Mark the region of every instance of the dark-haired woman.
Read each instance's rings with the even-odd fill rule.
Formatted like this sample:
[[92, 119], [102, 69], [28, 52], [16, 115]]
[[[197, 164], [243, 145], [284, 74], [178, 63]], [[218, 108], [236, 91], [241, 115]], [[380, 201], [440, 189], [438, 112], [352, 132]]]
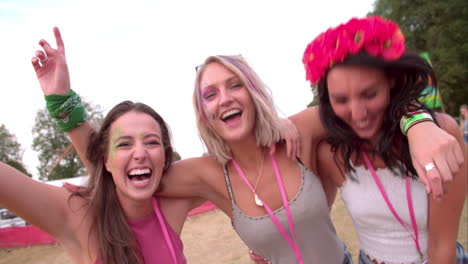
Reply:
[[[352, 19], [346, 23], [322, 33], [308, 45], [303, 58], [308, 80], [317, 85], [320, 115], [328, 134], [325, 144], [319, 145], [319, 173], [332, 179], [340, 188], [343, 200], [352, 217], [361, 247], [359, 263], [467, 263], [468, 259], [463, 249], [456, 241], [460, 218], [467, 191], [467, 178], [466, 163], [461, 167], [443, 198], [437, 200], [427, 194], [410, 159], [410, 153], [405, 135], [415, 124], [433, 120], [443, 129], [457, 139], [461, 147], [463, 143], [456, 122], [446, 114], [433, 113], [417, 100], [430, 78], [436, 80], [433, 70], [425, 60], [405, 51], [404, 37], [397, 24], [376, 16], [362, 19]], [[432, 161], [423, 166], [428, 173], [438, 167]], [[426, 137], [427, 143], [431, 144], [431, 137]], [[397, 117], [406, 114], [402, 121]]]
[[55, 237], [74, 263], [129, 263], [185, 263], [182, 241], [179, 236], [187, 213], [193, 206], [189, 201], [155, 197], [154, 194], [160, 185], [162, 175], [172, 164], [172, 150], [168, 128], [163, 119], [152, 109], [144, 104], [125, 101], [114, 107], [105, 118], [100, 129], [91, 135], [88, 153], [88, 160], [95, 168], [90, 174], [87, 186], [80, 188], [60, 188], [33, 180], [7, 165], [0, 163], [0, 203], [17, 215]]
[[[32, 224], [40, 228], [57, 239], [73, 262], [79, 264], [186, 263], [183, 251], [183, 245], [179, 236], [188, 211], [197, 205], [195, 200], [161, 198], [154, 195], [159, 188], [163, 173], [171, 167], [173, 154], [168, 126], [154, 110], [145, 104], [124, 101], [113, 108], [104, 119], [99, 130], [93, 132], [87, 139], [90, 143], [87, 152], [87, 162], [91, 169], [87, 186], [79, 188], [60, 188], [33, 180], [5, 164], [0, 162], [0, 204]], [[63, 45], [59, 31], [55, 27], [54, 31], [57, 42], [58, 50], [53, 49], [44, 41], [40, 41], [46, 53], [38, 52], [32, 62], [40, 81], [48, 81], [58, 63], [65, 63]], [[69, 95], [47, 95], [46, 99], [50, 112], [58, 116], [69, 110], [66, 121], [59, 122], [59, 127], [65, 131], [75, 122], [80, 119], [84, 109], [78, 97]]]

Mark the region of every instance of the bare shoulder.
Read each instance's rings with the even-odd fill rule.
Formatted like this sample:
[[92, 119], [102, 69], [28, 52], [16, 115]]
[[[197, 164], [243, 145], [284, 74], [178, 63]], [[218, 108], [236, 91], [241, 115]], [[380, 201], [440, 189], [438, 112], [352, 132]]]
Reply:
[[298, 113], [289, 117], [289, 118], [296, 126], [301, 132], [304, 131], [311, 133], [313, 132], [315, 126], [321, 126], [318, 108], [317, 106], [313, 107], [309, 107]]
[[180, 198], [189, 197], [206, 197], [207, 192], [209, 192], [213, 185], [213, 181], [219, 178], [219, 174], [223, 172], [222, 168], [216, 160], [210, 156], [204, 156], [202, 157], [198, 157], [186, 159], [175, 162], [172, 166], [163, 176], [163, 188], [159, 195], [167, 197], [176, 197]]
[[[335, 159], [335, 156], [331, 149], [331, 147], [327, 142], [321, 141], [317, 148], [317, 158], [318, 162], [317, 165], [318, 175], [322, 178], [328, 178], [332, 180], [337, 186], [341, 186], [346, 179], [344, 175], [342, 174], [343, 168], [340, 168]], [[343, 164], [341, 158], [339, 158], [340, 163]]]
[[310, 107], [288, 118], [294, 123], [300, 134], [301, 142], [301, 156], [304, 160], [303, 161], [310, 164], [314, 168], [317, 161], [317, 158], [315, 154], [315, 150], [320, 141], [325, 138], [326, 134], [325, 130], [320, 119], [318, 106], [313, 106], [315, 107]]
[[193, 209], [201, 204], [207, 200], [200, 198], [193, 197], [191, 198], [167, 198], [161, 197], [160, 200], [161, 209], [163, 212], [166, 219], [172, 228], [176, 233], [180, 235], [188, 213]]
[[206, 156], [190, 158], [174, 162], [169, 172], [174, 172], [187, 174], [201, 179], [205, 178], [207, 175], [211, 175], [211, 173], [215, 171], [219, 171], [221, 167], [218, 161], [213, 157], [208, 155]]

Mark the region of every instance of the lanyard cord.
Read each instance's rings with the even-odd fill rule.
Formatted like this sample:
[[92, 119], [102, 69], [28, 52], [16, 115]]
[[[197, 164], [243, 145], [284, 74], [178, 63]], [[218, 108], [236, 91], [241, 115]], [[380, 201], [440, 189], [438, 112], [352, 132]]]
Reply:
[[405, 182], [407, 202], [409, 212], [411, 220], [412, 227], [414, 232], [414, 234], [411, 233], [406, 226], [403, 221], [397, 213], [391, 203], [377, 175], [366, 153], [362, 152], [362, 155], [366, 163], [367, 167], [370, 171], [372, 176], [382, 195], [388, 207], [393, 215], [409, 234], [414, 241], [416, 249], [419, 254], [421, 259], [423, 259], [423, 255], [422, 255], [419, 243], [418, 236], [418, 230], [414, 212], [414, 210], [411, 193], [410, 186], [409, 178], [407, 177], [405, 178]]
[[[296, 236], [288, 201], [284, 187], [279, 170], [277, 164], [276, 160], [273, 155], [270, 154], [278, 186], [282, 197], [283, 203], [287, 216], [289, 226], [291, 234], [291, 237], [288, 235], [270, 208], [265, 202], [261, 200], [265, 209], [272, 220], [289, 245], [293, 250], [299, 263], [302, 264], [303, 262], [299, 247], [296, 242]], [[258, 196], [256, 192], [247, 179], [242, 170], [236, 161], [232, 159], [233, 164], [239, 175], [253, 193]]]
[[162, 213], [155, 198], [152, 199], [152, 204], [158, 218], [159, 222], [159, 224], [163, 232], [164, 237], [174, 263], [177, 264], [177, 260], [174, 248], [169, 236], [166, 225], [163, 218]]

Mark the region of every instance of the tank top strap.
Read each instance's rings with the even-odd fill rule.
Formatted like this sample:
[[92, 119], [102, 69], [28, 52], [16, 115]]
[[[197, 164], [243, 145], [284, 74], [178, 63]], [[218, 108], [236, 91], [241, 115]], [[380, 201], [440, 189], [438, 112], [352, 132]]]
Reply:
[[229, 178], [229, 174], [227, 168], [227, 164], [223, 166], [224, 174], [226, 184], [231, 201], [234, 205], [235, 201], [232, 189], [231, 183]]

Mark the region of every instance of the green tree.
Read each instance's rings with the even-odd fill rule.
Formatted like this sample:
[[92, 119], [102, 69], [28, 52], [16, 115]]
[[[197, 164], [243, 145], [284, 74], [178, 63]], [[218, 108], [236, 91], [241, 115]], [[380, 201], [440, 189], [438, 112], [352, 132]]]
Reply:
[[181, 160], [181, 157], [179, 153], [175, 151], [173, 153], [173, 161], [176, 161]]
[[16, 137], [8, 131], [5, 125], [1, 124], [0, 127], [0, 161], [1, 161], [17, 169], [22, 172], [31, 177], [31, 174], [27, 170], [24, 165], [22, 161], [22, 157], [24, 152], [21, 148], [21, 145], [17, 141]]
[[374, 10], [370, 14], [379, 15], [390, 19], [399, 24], [406, 37], [407, 50], [418, 52], [429, 52], [438, 81], [437, 86], [441, 93], [443, 103], [447, 112], [453, 115], [458, 115], [458, 109], [461, 104], [468, 102], [468, 2], [464, 0], [441, 1], [437, 0], [377, 0], [374, 4]]
[[[38, 152], [38, 156], [40, 164], [38, 169], [41, 180], [53, 180], [81, 176], [86, 175], [86, 170], [79, 157], [70, 142], [66, 134], [58, 129], [53, 118], [52, 119], [46, 109], [38, 110], [36, 117], [35, 124], [33, 128], [33, 149]], [[84, 104], [91, 122], [99, 122], [103, 117], [102, 111], [99, 105], [92, 105], [85, 102]]]
[[313, 100], [306, 106], [309, 107], [315, 106], [319, 104], [319, 100], [317, 86], [315, 86], [311, 87], [311, 88], [313, 96]]

